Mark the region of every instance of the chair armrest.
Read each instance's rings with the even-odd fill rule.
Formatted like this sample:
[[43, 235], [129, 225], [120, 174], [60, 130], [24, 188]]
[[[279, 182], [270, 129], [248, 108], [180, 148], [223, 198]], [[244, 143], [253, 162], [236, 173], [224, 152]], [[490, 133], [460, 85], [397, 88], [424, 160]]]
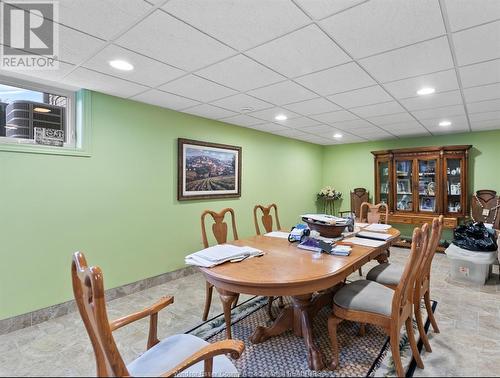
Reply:
[[156, 314], [167, 306], [174, 302], [174, 297], [171, 296], [167, 297], [163, 297], [157, 302], [151, 306], [146, 308], [141, 311], [125, 316], [110, 322], [111, 331], [114, 331], [124, 326], [141, 319]]
[[232, 358], [236, 359], [240, 357], [245, 348], [243, 341], [229, 339], [217, 342], [206, 346], [180, 363], [176, 367], [161, 375], [163, 377], [170, 377], [176, 375], [191, 366], [201, 361], [205, 361], [205, 376], [211, 376], [212, 370], [212, 365], [213, 357], [230, 353]]

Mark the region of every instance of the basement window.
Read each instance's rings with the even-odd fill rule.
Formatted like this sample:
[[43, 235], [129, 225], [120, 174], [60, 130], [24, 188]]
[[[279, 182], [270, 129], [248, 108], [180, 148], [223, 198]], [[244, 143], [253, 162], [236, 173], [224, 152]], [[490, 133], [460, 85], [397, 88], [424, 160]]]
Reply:
[[17, 80], [0, 79], [0, 143], [5, 146], [12, 145], [19, 145], [33, 148], [37, 146], [41, 148], [60, 149], [77, 147], [75, 127], [74, 93], [69, 91], [61, 90]]

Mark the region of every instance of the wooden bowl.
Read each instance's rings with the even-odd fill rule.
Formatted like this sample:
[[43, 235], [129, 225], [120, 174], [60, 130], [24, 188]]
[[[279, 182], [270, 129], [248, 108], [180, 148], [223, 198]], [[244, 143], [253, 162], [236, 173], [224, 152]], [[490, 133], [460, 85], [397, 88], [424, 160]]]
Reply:
[[321, 236], [329, 238], [335, 238], [341, 236], [342, 233], [346, 227], [346, 225], [325, 225], [319, 224], [305, 220], [304, 220], [308, 225], [311, 230], [314, 230], [319, 232]]

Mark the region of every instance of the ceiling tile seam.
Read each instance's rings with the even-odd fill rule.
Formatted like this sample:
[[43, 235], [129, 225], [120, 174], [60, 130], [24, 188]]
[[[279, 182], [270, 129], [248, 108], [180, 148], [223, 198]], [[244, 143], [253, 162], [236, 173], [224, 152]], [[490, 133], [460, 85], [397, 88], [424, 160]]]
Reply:
[[439, 0], [439, 4], [443, 21], [445, 28], [448, 42], [455, 70], [457, 80], [459, 87], [460, 92], [467, 121], [469, 129], [472, 133], [471, 123], [467, 107], [464, 91], [461, 78], [460, 72], [458, 68], [457, 60], [454, 43], [451, 31], [451, 27], [449, 21], [447, 10], [444, 0]]
[[[354, 8], [364, 4], [370, 1], [371, 0], [366, 0], [359, 3], [353, 5], [341, 10], [320, 18], [318, 19], [317, 20], [317, 21], [321, 21], [326, 20], [326, 19], [340, 14], [350, 10]], [[307, 11], [303, 10], [310, 18], [314, 20], [314, 16], [313, 18]], [[293, 0], [292, 2], [297, 6]]]
[[[116, 33], [113, 37], [107, 40], [103, 46], [99, 48], [96, 52], [92, 54], [86, 59], [82, 61], [74, 67], [66, 74], [61, 78], [65, 78], [74, 71], [82, 66], [96, 56], [107, 47], [114, 43], [118, 39], [148, 17], [167, 2], [168, 0], [161, 2], [155, 6], [153, 6], [145, 12], [137, 19], [132, 22], [120, 32]], [[121, 47], [118, 43], [117, 45]]]
[[[381, 86], [383, 90], [401, 106], [408, 112], [408, 111], [392, 94], [388, 92], [386, 88], [382, 86], [380, 82], [373, 77], [357, 60], [355, 60], [351, 54], [331, 36], [325, 31], [321, 25], [314, 21], [318, 28], [329, 38], [347, 55], [352, 59], [355, 64], [360, 68], [377, 84]], [[338, 106], [359, 118], [369, 123], [382, 130], [382, 128], [365, 118], [361, 117], [327, 98], [324, 98], [328, 101]], [[290, 0], [298, 7], [307, 15], [302, 8], [297, 4], [296, 4], [296, 0]], [[425, 126], [421, 124], [421, 126], [428, 131], [431, 136], [432, 134]], [[393, 136], [399, 139], [399, 136], [392, 133], [389, 133]], [[420, 122], [416, 118], [411, 115], [419, 124]]]
[[[450, 89], [441, 91], [437, 91], [427, 96], [433, 96], [439, 94], [445, 94], [458, 91], [461, 89], [459, 88], [455, 88], [457, 89]], [[426, 98], [418, 95], [416, 96], [412, 96], [401, 98], [399, 99], [402, 100], [407, 100], [421, 98]], [[444, 106], [448, 106], [450, 105], [446, 105]], [[437, 107], [441, 107], [443, 106], [439, 106]], [[478, 85], [481, 86], [483, 85]]]
[[461, 32], [470, 30], [475, 28], [484, 26], [490, 24], [500, 21], [500, 17], [496, 19], [492, 20], [466, 27], [455, 31], [451, 32], [451, 24], [450, 27], [449, 31], [453, 34]]
[[[324, 30], [322, 26], [316, 23], [318, 27], [322, 30], [322, 32], [336, 43], [342, 50], [346, 54], [353, 59], [356, 65], [361, 69], [377, 84], [406, 111], [426, 130], [427, 130], [432, 137], [433, 133], [426, 127], [408, 111], [408, 109], [400, 103], [400, 101], [387, 90], [370, 72], [355, 59], [353, 58], [351, 54], [328, 33]], [[389, 133], [399, 139], [400, 137], [391, 133]], [[371, 123], [369, 120], [365, 119], [367, 121]], [[376, 126], [380, 128], [377, 124]], [[296, 0], [291, 0], [294, 1]]]
[[[339, 127], [331, 126], [333, 125], [322, 123], [324, 122], [319, 122], [318, 124], [307, 126], [304, 128], [297, 128], [289, 127], [292, 129], [297, 130], [308, 133], [308, 134], [313, 135], [319, 135], [311, 131], [307, 131], [308, 126], [309, 127], [326, 126], [327, 126], [333, 129], [332, 131], [337, 130], [344, 132], [352, 136], [364, 139], [366, 138], [364, 138], [352, 133], [351, 131], [346, 130]], [[275, 122], [271, 123], [277, 124], [279, 124]]]

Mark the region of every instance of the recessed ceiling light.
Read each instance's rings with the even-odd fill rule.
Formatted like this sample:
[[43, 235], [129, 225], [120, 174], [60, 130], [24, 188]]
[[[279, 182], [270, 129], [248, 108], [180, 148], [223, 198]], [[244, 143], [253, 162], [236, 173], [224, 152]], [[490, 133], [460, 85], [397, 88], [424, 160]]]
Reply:
[[283, 114], [279, 114], [275, 116], [275, 120], [280, 121], [284, 121], [288, 119], [289, 118], [285, 115]]
[[109, 61], [109, 65], [114, 68], [119, 70], [126, 71], [130, 71], [134, 69], [134, 66], [130, 63], [126, 61], [122, 60], [111, 60], [113, 61]]
[[35, 107], [33, 110], [33, 111], [42, 113], [46, 113], [51, 112], [51, 110], [46, 108], [39, 107]]
[[446, 126], [450, 126], [452, 123], [449, 121], [446, 120], [439, 122], [439, 126], [446, 127]]
[[335, 133], [333, 136], [334, 138], [339, 139], [343, 137], [344, 136], [340, 133]]
[[417, 91], [418, 96], [419, 95], [426, 95], [431, 94], [435, 92], [435, 88], [429, 87], [424, 87]]

